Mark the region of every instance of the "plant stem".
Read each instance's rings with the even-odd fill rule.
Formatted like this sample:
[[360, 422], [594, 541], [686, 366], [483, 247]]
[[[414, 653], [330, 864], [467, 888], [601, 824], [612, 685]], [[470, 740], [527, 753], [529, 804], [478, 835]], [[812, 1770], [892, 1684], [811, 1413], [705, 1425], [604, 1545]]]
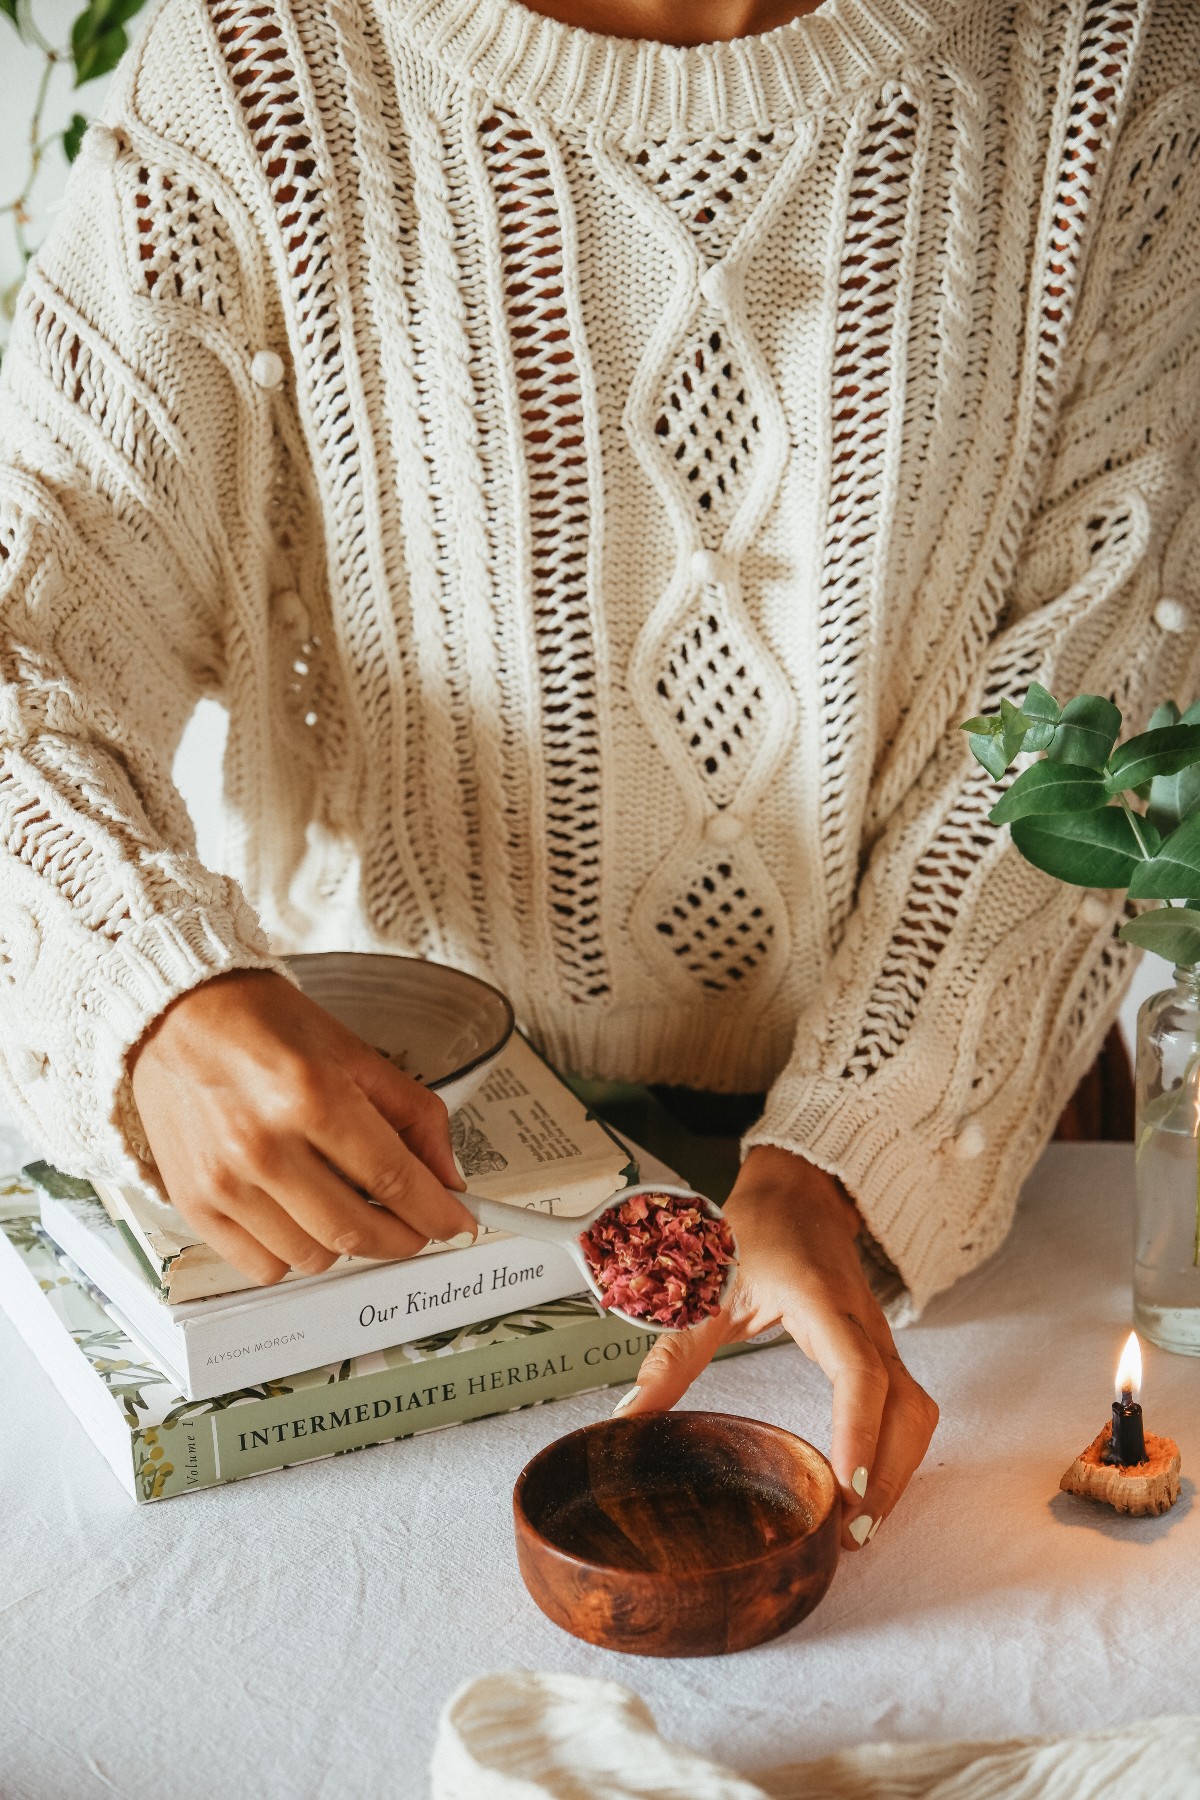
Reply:
[[1149, 848], [1140, 829], [1139, 815], [1131, 808], [1123, 793], [1117, 797], [1129, 821], [1144, 860], [1151, 860], [1153, 854]]
[[47, 148], [62, 134], [55, 133], [44, 139], [42, 135], [42, 120], [52, 76], [62, 57], [61, 53], [45, 41], [37, 30], [27, 8], [22, 8], [22, 17], [28, 34], [43, 53], [44, 65], [36, 93], [29, 129], [29, 158], [21, 190], [14, 199], [0, 207], [0, 212], [12, 213], [17, 246], [23, 262], [27, 263], [33, 253], [26, 235], [28, 216], [27, 206]]

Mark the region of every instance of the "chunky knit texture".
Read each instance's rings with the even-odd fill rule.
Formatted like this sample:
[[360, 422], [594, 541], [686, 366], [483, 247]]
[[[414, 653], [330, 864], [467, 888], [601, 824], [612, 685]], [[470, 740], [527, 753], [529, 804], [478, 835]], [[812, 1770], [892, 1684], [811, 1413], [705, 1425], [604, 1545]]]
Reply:
[[[453, 961], [497, 980], [553, 1060], [577, 1072], [771, 1094], [750, 1142], [782, 1143], [841, 1175], [917, 1306], [999, 1243], [1020, 1182], [1109, 1023], [1128, 969], [1111, 897], [1061, 889], [1026, 866], [985, 818], [995, 796], [954, 726], [1030, 683], [1113, 694], [1136, 726], [1160, 695], [1191, 699], [1197, 683], [1200, 536], [1196, 449], [1200, 346], [1200, 6], [1181, 0], [840, 0], [768, 36], [687, 51], [583, 35], [504, 0], [166, 0], [86, 144], [60, 225], [30, 271], [3, 377], [3, 1069], [30, 1127], [67, 1168], [130, 1171], [140, 1138], [123, 1069], [128, 1048], [170, 999], [211, 974], [302, 945], [388, 947]], [[169, 767], [186, 718], [203, 693], [228, 705], [229, 876], [200, 867]]]

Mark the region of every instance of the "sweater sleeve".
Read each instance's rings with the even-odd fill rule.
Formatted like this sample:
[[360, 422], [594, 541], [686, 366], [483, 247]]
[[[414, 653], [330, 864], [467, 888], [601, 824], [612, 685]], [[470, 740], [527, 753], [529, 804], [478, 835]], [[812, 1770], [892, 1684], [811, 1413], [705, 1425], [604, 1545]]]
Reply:
[[1074, 383], [1065, 399], [998, 624], [976, 644], [965, 630], [949, 706], [929, 701], [935, 741], [892, 807], [875, 800], [876, 832], [866, 846], [857, 900], [823, 986], [800, 1020], [791, 1059], [771, 1090], [763, 1118], [744, 1141], [789, 1147], [839, 1177], [856, 1200], [869, 1233], [898, 1272], [906, 1292], [895, 1312], [907, 1316], [995, 1250], [1009, 1227], [1019, 1188], [1110, 1026], [1133, 963], [1117, 936], [1122, 897], [1062, 886], [1029, 866], [987, 816], [998, 795], [992, 779], [973, 761], [957, 721], [1023, 695], [1034, 679], [1063, 699], [1081, 690], [1111, 695], [1135, 731], [1163, 697], [1190, 703], [1200, 687], [1200, 501], [1197, 497], [1197, 416], [1200, 411], [1200, 214], [1194, 177], [1181, 184], [1135, 136], [1125, 158], [1127, 185], [1114, 184], [1102, 270], [1085, 286], [1075, 323]]
[[23, 284], [0, 395], [0, 1077], [25, 1132], [66, 1170], [134, 1176], [145, 1154], [126, 1074], [127, 1053], [168, 1002], [210, 976], [237, 967], [275, 967], [257, 920], [234, 883], [200, 864], [188, 815], [170, 776], [174, 754], [197, 697], [222, 691], [226, 614], [263, 582], [268, 413], [247, 372], [246, 305], [234, 225], [206, 186], [203, 166], [154, 142], [119, 95], [111, 108], [116, 127], [94, 126], [72, 174], [65, 207]]

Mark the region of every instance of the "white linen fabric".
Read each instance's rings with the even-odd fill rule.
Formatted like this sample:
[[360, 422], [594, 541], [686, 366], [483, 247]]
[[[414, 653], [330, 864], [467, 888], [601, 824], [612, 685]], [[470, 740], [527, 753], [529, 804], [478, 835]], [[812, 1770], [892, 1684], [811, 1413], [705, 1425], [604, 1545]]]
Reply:
[[750, 1782], [660, 1736], [648, 1707], [625, 1687], [584, 1677], [519, 1672], [477, 1678], [446, 1703], [432, 1762], [431, 1800], [1051, 1800], [1194, 1800], [1200, 1780], [1200, 1718], [1163, 1719], [1050, 1742], [1027, 1739], [988, 1744], [880, 1745], [852, 1749], [814, 1763], [772, 1770]]
[[[510, 1493], [523, 1464], [556, 1437], [611, 1413], [614, 1392], [594, 1393], [137, 1509], [0, 1312], [0, 1503], [0, 1788], [7, 1800], [427, 1800], [438, 1716], [449, 1697], [475, 1677], [530, 1669], [615, 1683], [638, 1694], [668, 1738], [769, 1792], [769, 1774], [862, 1747], [1059, 1737], [1196, 1712], [1200, 1643], [1200, 1424], [1195, 1361], [1146, 1349], [1143, 1397], [1147, 1427], [1180, 1442], [1184, 1492], [1163, 1518], [1130, 1519], [1056, 1490], [1062, 1471], [1107, 1419], [1117, 1358], [1128, 1329], [1131, 1148], [1052, 1146], [1028, 1186], [1011, 1236], [993, 1261], [938, 1299], [901, 1335], [904, 1359], [942, 1407], [941, 1425], [910, 1492], [864, 1552], [843, 1557], [821, 1607], [785, 1638], [735, 1656], [685, 1661], [614, 1656], [562, 1633], [538, 1611], [519, 1579]], [[794, 1347], [784, 1345], [713, 1365], [689, 1394], [688, 1405], [772, 1420], [828, 1448], [828, 1384]], [[1036, 1800], [1080, 1800], [1070, 1785], [1048, 1783]]]
[[[124, 1075], [126, 1052], [170, 999], [211, 974], [321, 943], [432, 954], [497, 980], [552, 1061], [581, 1073], [771, 1094], [751, 1141], [782, 1143], [840, 1174], [918, 1306], [990, 1252], [1006, 1230], [1019, 1184], [1110, 1021], [1128, 966], [1109, 899], [1057, 888], [1022, 862], [985, 817], [995, 796], [955, 725], [1031, 682], [1114, 693], [1136, 727], [1161, 695], [1191, 699], [1200, 642], [1200, 508], [1195, 481], [1200, 355], [1200, 7], [1180, 0], [836, 0], [770, 34], [692, 50], [597, 38], [500, 0], [165, 0], [76, 165], [64, 213], [24, 283], [0, 401], [1, 1074], [35, 1136], [66, 1169], [136, 1175], [140, 1134]], [[169, 769], [198, 696], [228, 705], [229, 877], [201, 867]]]

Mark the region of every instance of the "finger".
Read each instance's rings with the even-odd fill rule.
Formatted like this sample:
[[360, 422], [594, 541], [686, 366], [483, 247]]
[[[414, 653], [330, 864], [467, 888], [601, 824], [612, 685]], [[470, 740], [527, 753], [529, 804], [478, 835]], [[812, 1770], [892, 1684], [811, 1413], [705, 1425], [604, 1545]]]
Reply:
[[326, 1161], [306, 1147], [281, 1165], [280, 1172], [270, 1183], [272, 1197], [291, 1214], [299, 1227], [319, 1245], [334, 1253], [380, 1260], [404, 1260], [412, 1257], [428, 1242], [428, 1234], [420, 1232], [382, 1205], [373, 1205], [356, 1193]]
[[[831, 1461], [845, 1498], [845, 1540], [849, 1546], [859, 1547], [875, 1518], [868, 1516], [862, 1491], [875, 1462], [889, 1386], [887, 1370], [866, 1327], [855, 1312], [832, 1310], [811, 1315], [796, 1328], [804, 1331], [814, 1357], [833, 1385], [833, 1420]], [[866, 1526], [858, 1522], [867, 1515]]]
[[175, 1204], [202, 1238], [227, 1262], [258, 1285], [274, 1285], [288, 1273], [289, 1264], [271, 1252], [247, 1231], [230, 1219], [213, 1211], [209, 1207], [183, 1204], [177, 1200]]
[[344, 1090], [310, 1108], [305, 1132], [310, 1144], [350, 1182], [411, 1227], [424, 1239], [447, 1240], [465, 1231], [475, 1235], [476, 1221], [425, 1162], [416, 1156], [357, 1084], [348, 1082]]
[[401, 1137], [409, 1150], [427, 1166], [442, 1185], [455, 1191], [460, 1191], [466, 1186], [454, 1159], [449, 1130], [449, 1113], [440, 1097], [392, 1065], [380, 1054], [368, 1051], [350, 1072], [356, 1083], [389, 1124]]
[[871, 1536], [893, 1509], [928, 1450], [939, 1416], [937, 1405], [905, 1368], [897, 1353], [893, 1352], [889, 1392], [875, 1459], [864, 1503], [872, 1518]]
[[614, 1410], [624, 1415], [672, 1408], [711, 1360], [716, 1351], [736, 1334], [729, 1312], [724, 1308], [721, 1313], [683, 1331], [669, 1331], [659, 1334], [643, 1362], [635, 1384], [618, 1403]]
[[261, 1188], [246, 1185], [225, 1207], [224, 1215], [290, 1268], [304, 1274], [320, 1273], [332, 1266], [339, 1254], [310, 1235], [292, 1214]]

